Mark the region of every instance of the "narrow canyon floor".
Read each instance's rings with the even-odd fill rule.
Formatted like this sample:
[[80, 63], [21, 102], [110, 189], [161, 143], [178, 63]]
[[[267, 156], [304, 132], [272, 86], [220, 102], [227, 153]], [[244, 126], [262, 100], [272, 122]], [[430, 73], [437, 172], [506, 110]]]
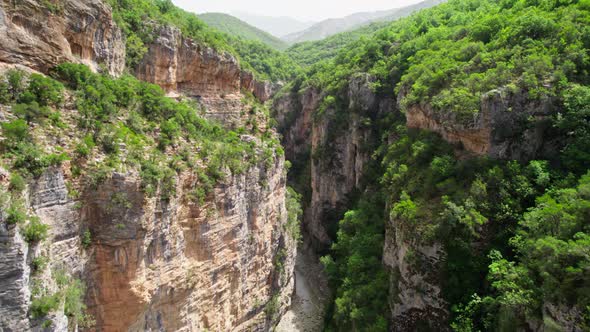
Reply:
[[322, 267], [317, 258], [311, 250], [303, 247], [303, 244], [298, 251], [295, 268], [295, 292], [293, 295], [291, 308], [287, 312], [282, 318], [274, 332], [315, 332], [322, 331], [324, 323], [324, 314], [330, 295], [327, 280]]

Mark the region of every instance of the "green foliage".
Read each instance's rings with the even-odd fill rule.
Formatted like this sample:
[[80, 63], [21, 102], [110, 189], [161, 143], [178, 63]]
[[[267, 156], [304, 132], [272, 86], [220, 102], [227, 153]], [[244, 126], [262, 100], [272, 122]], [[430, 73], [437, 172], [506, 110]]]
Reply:
[[19, 174], [17, 173], [13, 173], [10, 178], [9, 189], [14, 192], [19, 193], [23, 191], [26, 187], [26, 182], [23, 177]]
[[49, 261], [49, 258], [46, 256], [37, 256], [39, 257], [35, 257], [31, 262], [31, 265], [32, 269], [36, 272], [40, 272], [44, 270]]
[[8, 84], [8, 90], [10, 94], [11, 100], [12, 101], [18, 100], [25, 89], [25, 74], [22, 70], [13, 69], [6, 72], [6, 80]]
[[266, 304], [264, 308], [264, 311], [266, 315], [270, 320], [274, 320], [276, 319], [278, 314], [279, 314], [279, 309], [280, 304], [279, 301], [280, 299], [278, 294], [274, 294], [271, 298]]
[[563, 163], [569, 169], [579, 174], [583, 174], [588, 168], [590, 164], [590, 87], [573, 84], [564, 92], [564, 112], [557, 115], [556, 124], [563, 132], [567, 140], [562, 156]]
[[84, 247], [84, 248], [88, 248], [91, 245], [92, 241], [92, 236], [90, 230], [86, 229], [82, 235], [82, 237], [81, 242]]
[[48, 229], [49, 231], [49, 226], [42, 223], [38, 217], [30, 217], [29, 222], [23, 229], [23, 235], [25, 239], [28, 243], [33, 243], [38, 242], [43, 240], [47, 237]]
[[18, 116], [18, 117], [27, 121], [27, 123], [31, 123], [47, 117], [51, 114], [51, 110], [45, 106], [40, 106], [35, 100], [27, 104], [17, 104], [13, 106], [13, 110], [14, 114]]
[[25, 222], [27, 217], [27, 215], [24, 206], [22, 202], [17, 200], [13, 200], [10, 205], [6, 211], [7, 216], [5, 221], [9, 224], [20, 224]]
[[42, 106], [58, 106], [63, 102], [64, 98], [63, 94], [64, 88], [62, 84], [46, 76], [38, 74], [30, 74], [28, 87], [24, 95], [19, 98], [22, 100], [26, 100], [31, 98]]
[[130, 33], [126, 39], [126, 66], [129, 68], [134, 68], [141, 62], [148, 50], [143, 41], [137, 35]]
[[1, 124], [2, 132], [3, 136], [5, 137], [5, 141], [2, 142], [3, 146], [8, 148], [12, 148], [16, 146], [20, 143], [24, 141], [29, 137], [28, 126], [25, 120], [15, 120]]
[[59, 295], [56, 294], [52, 295], [47, 295], [33, 298], [30, 305], [31, 314], [33, 318], [39, 318], [47, 316], [48, 312], [54, 311], [58, 309], [60, 304], [60, 300]]
[[257, 41], [267, 45], [277, 50], [282, 50], [287, 47], [286, 43], [268, 33], [248, 24], [233, 16], [221, 13], [207, 13], [198, 15], [198, 18], [205, 22], [209, 26], [229, 35], [237, 37], [246, 40], [253, 41]]
[[381, 263], [383, 242], [383, 222], [382, 207], [378, 200], [372, 202], [368, 201], [361, 201], [357, 209], [348, 211], [340, 222], [337, 240], [332, 246], [332, 252], [330, 256], [326, 256], [321, 259], [336, 290], [335, 307], [329, 324], [341, 330], [376, 331], [387, 331], [387, 307], [388, 277]]
[[293, 188], [287, 186], [286, 201], [286, 205], [288, 217], [287, 218], [287, 226], [286, 224], [288, 234], [296, 241], [301, 240], [301, 227], [300, 223], [303, 212], [301, 205], [301, 195], [296, 192]]

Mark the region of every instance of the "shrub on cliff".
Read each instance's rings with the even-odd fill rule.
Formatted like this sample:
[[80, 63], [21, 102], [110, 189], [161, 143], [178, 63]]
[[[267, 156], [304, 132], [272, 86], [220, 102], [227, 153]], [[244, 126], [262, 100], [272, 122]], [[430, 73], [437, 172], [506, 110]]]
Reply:
[[32, 243], [38, 242], [45, 239], [49, 230], [49, 226], [42, 223], [38, 217], [29, 217], [29, 223], [24, 227], [22, 231], [24, 237], [27, 242]]

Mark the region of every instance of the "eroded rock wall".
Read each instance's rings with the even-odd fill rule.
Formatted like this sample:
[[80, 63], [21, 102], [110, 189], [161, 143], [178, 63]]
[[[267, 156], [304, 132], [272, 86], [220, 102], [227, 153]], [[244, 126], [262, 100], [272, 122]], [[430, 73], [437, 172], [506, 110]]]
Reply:
[[311, 167], [309, 177], [309, 185], [311, 189], [311, 196], [304, 213], [304, 229], [309, 236], [310, 243], [318, 250], [326, 250], [334, 239], [337, 224], [348, 207], [350, 196], [355, 191], [362, 189], [362, 180], [376, 143], [374, 120], [382, 115], [392, 111], [395, 105], [390, 99], [378, 99], [371, 87], [374, 78], [363, 73], [352, 78], [347, 89], [346, 104], [343, 109], [329, 107], [323, 110], [323, 114], [318, 115], [324, 95], [312, 88], [299, 92], [288, 93], [275, 100], [274, 109], [281, 133], [287, 159], [297, 161], [303, 158], [311, 158]]
[[491, 91], [483, 96], [481, 102], [481, 110], [469, 121], [459, 120], [453, 112], [447, 111], [443, 112], [434, 110], [429, 104], [412, 105], [406, 112], [407, 126], [411, 128], [426, 129], [440, 134], [447, 142], [459, 144], [466, 150], [473, 154], [481, 156], [486, 155], [495, 159], [512, 159], [525, 161], [540, 157], [550, 157], [556, 153], [559, 145], [551, 136], [551, 117], [554, 112], [554, 101], [548, 97], [543, 97], [536, 99], [529, 98], [527, 93], [523, 91], [515, 92], [505, 88]]
[[244, 125], [243, 102], [244, 92], [252, 93], [259, 101], [264, 102], [271, 98], [276, 89], [275, 85], [265, 81], [257, 81], [251, 73], [242, 70], [237, 59], [232, 55], [200, 44], [189, 38], [183, 37], [180, 30], [174, 27], [166, 26], [158, 26], [154, 24], [154, 32], [157, 36], [149, 46], [148, 51], [135, 70], [136, 76], [141, 80], [160, 85], [168, 94], [189, 96], [197, 100], [205, 107], [208, 118], [217, 120], [229, 127], [238, 127]]
[[120, 29], [113, 23], [111, 9], [103, 2], [99, 0], [64, 0], [55, 3], [53, 8], [49, 9], [46, 2], [39, 0], [1, 0], [0, 5], [0, 63], [17, 64], [47, 73], [51, 68], [60, 63], [68, 61], [85, 63], [96, 70], [102, 65], [111, 75], [120, 75], [125, 67], [125, 44]]
[[[269, 169], [261, 165], [252, 168], [244, 175], [233, 177], [216, 188], [204, 205], [193, 202], [186, 196], [195, 186], [195, 176], [187, 173], [179, 178], [178, 195], [168, 202], [144, 197], [139, 187], [139, 181], [132, 175], [117, 174], [96, 192], [89, 192], [82, 218], [87, 222], [95, 240], [93, 247], [94, 255], [90, 262], [88, 278], [91, 282], [90, 307], [99, 325], [108, 330], [129, 330], [133, 331], [160, 330], [264, 331], [270, 326], [263, 309], [275, 293], [280, 294], [282, 305], [276, 310], [282, 310], [289, 304], [294, 282], [292, 278], [294, 261], [295, 245], [284, 230], [287, 216], [285, 205], [285, 178], [282, 171], [283, 161], [279, 160]], [[124, 206], [113, 206], [111, 198], [115, 193], [125, 196], [130, 204]], [[275, 259], [284, 252], [282, 272], [277, 270]]]

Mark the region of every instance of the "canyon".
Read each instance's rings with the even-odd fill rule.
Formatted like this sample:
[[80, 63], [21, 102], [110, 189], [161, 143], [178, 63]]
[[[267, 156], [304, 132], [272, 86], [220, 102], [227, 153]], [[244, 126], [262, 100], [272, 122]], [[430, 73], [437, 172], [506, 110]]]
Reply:
[[[539, 301], [536, 282], [557, 271], [529, 271], [517, 262], [527, 244], [551, 257], [559, 246], [584, 240], [582, 227], [566, 229], [567, 240], [528, 243], [522, 238], [543, 214], [538, 211], [559, 201], [550, 196], [562, 191], [569, 200], [587, 198], [587, 186], [571, 189], [579, 171], [550, 172], [564, 165], [561, 157], [577, 131], [560, 128], [571, 104], [582, 110], [585, 96], [560, 95], [548, 79], [537, 78], [535, 87], [519, 77], [490, 87], [483, 84], [484, 68], [470, 81], [461, 76], [448, 91], [444, 73], [413, 62], [427, 46], [428, 29], [440, 34], [447, 28], [429, 27], [421, 15], [407, 32], [397, 26], [352, 44], [356, 47], [327, 62], [293, 72], [291, 81], [269, 80], [256, 65], [271, 66], [238, 53], [239, 40], [207, 30], [193, 21], [175, 27], [171, 1], [154, 4], [161, 20], [122, 11], [114, 3], [101, 0], [0, 0], [0, 76], [23, 72], [22, 77], [53, 80], [60, 93], [57, 103], [34, 107], [50, 112], [38, 122], [17, 103], [0, 102], [1, 147], [0, 176], [0, 331], [266, 331], [293, 332], [330, 330], [411, 331], [471, 331], [480, 326], [532, 331], [560, 330], [583, 331], [587, 312], [561, 294]], [[25, 167], [50, 160], [40, 173], [26, 173], [19, 187], [16, 148], [8, 144], [15, 123], [25, 126], [24, 139], [39, 143], [46, 155], [26, 160]], [[467, 91], [464, 99], [476, 103], [471, 113], [443, 107], [449, 94]], [[574, 286], [583, 284], [584, 261], [556, 270], [571, 273]], [[107, 99], [107, 112], [88, 121], [84, 102], [101, 105]], [[585, 218], [587, 212], [560, 202], [567, 213], [550, 220]], [[581, 243], [559, 261], [577, 260], [587, 247]], [[45, 225], [46, 237], [35, 237], [26, 231], [33, 224]], [[484, 60], [474, 55], [463, 70], [470, 75]], [[459, 27], [445, 41], [470, 37], [468, 29]], [[439, 12], [446, 25], [448, 7], [467, 11], [459, 0]], [[460, 88], [464, 81], [481, 83], [483, 92]], [[465, 48], [483, 52], [485, 42], [470, 40]], [[16, 205], [22, 206], [25, 221], [12, 222]], [[121, 90], [122, 98], [96, 95]], [[452, 55], [454, 70], [459, 72], [459, 55]], [[137, 19], [144, 31], [132, 31]], [[84, 79], [96, 85], [80, 89]], [[128, 60], [138, 49], [139, 59]], [[425, 76], [434, 86], [424, 87]]]

